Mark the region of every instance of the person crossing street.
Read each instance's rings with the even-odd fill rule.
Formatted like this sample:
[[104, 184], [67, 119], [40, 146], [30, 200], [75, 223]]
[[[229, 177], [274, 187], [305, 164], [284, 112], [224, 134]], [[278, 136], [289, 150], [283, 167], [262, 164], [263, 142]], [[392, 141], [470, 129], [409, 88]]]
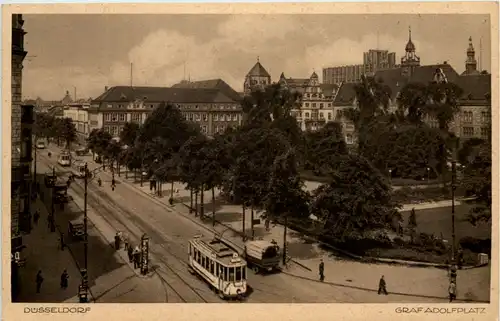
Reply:
[[322, 258], [319, 265], [319, 273], [320, 281], [323, 282], [325, 278], [324, 273], [324, 263]]
[[382, 275], [379, 281], [379, 283], [378, 294], [380, 295], [381, 293], [385, 295], [389, 295], [388, 294], [386, 287], [386, 282], [384, 276], [385, 275]]

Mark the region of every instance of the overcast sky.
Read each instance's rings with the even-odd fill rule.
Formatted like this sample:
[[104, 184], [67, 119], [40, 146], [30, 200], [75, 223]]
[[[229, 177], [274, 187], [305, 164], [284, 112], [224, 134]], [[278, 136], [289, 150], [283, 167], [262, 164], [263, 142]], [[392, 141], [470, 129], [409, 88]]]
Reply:
[[396, 52], [397, 63], [402, 56], [408, 37], [408, 28], [411, 24], [413, 41], [422, 64], [449, 62], [459, 73], [463, 71], [469, 35], [471, 36], [479, 59], [479, 42], [482, 37], [482, 69], [490, 70], [490, 19], [488, 15], [405, 15], [397, 14], [375, 15], [317, 15], [202, 15], [198, 14], [154, 15], [32, 15], [25, 14], [25, 47], [28, 52], [23, 71], [23, 98], [61, 99], [67, 89], [72, 95], [76, 86], [78, 98], [97, 97], [108, 86], [130, 84], [130, 63], [133, 63], [133, 84], [137, 86], [169, 86], [182, 80], [185, 74], [193, 80], [220, 78], [241, 92], [245, 75], [256, 62], [257, 56], [275, 81], [283, 71], [287, 77], [308, 77], [315, 69], [321, 78], [323, 67], [362, 63], [363, 52], [376, 47]]

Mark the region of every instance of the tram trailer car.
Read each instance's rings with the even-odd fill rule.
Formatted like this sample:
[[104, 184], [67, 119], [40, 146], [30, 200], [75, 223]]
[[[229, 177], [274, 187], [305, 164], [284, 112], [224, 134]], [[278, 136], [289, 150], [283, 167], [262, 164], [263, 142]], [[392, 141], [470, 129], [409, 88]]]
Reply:
[[279, 246], [275, 243], [263, 240], [255, 240], [253, 241], [247, 241], [245, 244], [244, 253], [244, 257], [248, 265], [255, 273], [259, 273], [260, 271], [265, 270], [269, 272], [279, 270], [280, 260], [280, 250]]
[[71, 155], [67, 152], [65, 151], [61, 153], [58, 158], [58, 164], [61, 166], [66, 167], [71, 165]]
[[245, 260], [239, 256], [237, 252], [231, 249], [226, 245], [217, 239], [204, 239], [200, 237], [196, 237], [189, 241], [188, 252], [189, 257], [188, 268], [190, 273], [196, 274], [205, 280], [216, 294], [222, 299], [243, 299], [247, 291], [246, 268], [247, 265]]

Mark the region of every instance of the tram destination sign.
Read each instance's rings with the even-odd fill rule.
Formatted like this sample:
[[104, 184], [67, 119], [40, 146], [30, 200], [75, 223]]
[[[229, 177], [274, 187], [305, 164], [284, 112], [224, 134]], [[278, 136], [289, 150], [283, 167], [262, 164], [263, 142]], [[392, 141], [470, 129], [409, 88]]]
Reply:
[[149, 255], [149, 239], [148, 237], [145, 233], [141, 238], [141, 263], [140, 267], [141, 271], [141, 274], [145, 275], [148, 273]]

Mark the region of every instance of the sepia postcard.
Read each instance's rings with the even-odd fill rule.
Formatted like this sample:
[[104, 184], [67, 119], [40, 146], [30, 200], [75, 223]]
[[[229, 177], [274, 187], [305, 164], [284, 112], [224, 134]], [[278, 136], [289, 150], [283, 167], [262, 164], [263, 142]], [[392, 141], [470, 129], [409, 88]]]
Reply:
[[137, 4], [76, 4], [8, 5], [3, 7], [3, 196], [3, 272], [2, 303], [5, 320], [77, 319], [140, 320], [235, 320], [402, 319], [496, 320], [498, 311], [498, 133], [498, 5], [493, 3], [451, 2], [357, 3]]

